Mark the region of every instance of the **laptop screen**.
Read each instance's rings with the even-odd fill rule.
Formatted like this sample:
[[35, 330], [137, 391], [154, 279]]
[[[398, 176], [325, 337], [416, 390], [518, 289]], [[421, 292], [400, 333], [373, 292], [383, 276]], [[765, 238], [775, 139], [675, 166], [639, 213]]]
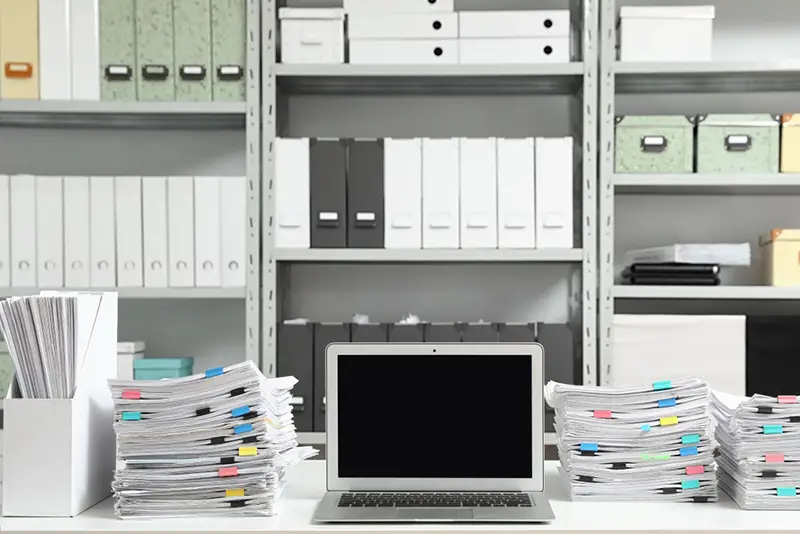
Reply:
[[497, 355], [470, 355], [448, 356], [424, 355], [338, 355], [338, 446], [339, 478], [530, 478], [533, 470], [532, 389], [532, 358], [527, 356]]

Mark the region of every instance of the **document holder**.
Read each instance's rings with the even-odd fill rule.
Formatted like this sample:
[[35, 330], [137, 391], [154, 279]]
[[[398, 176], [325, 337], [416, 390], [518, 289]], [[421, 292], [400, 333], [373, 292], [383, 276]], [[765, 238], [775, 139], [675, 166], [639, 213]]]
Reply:
[[395, 343], [420, 343], [424, 341], [423, 324], [393, 324], [389, 326], [389, 341]]
[[384, 141], [380, 139], [354, 139], [349, 141], [347, 184], [348, 234], [348, 248], [384, 248]]
[[361, 324], [353, 323], [351, 326], [351, 342], [370, 343], [386, 343], [388, 340], [388, 325], [384, 324]]
[[532, 323], [500, 323], [497, 325], [498, 331], [498, 341], [502, 343], [531, 343], [536, 342], [536, 324]]
[[494, 343], [498, 342], [498, 330], [496, 325], [488, 323], [466, 323], [461, 325], [462, 337], [462, 341], [466, 343]]
[[430, 343], [450, 343], [461, 342], [462, 339], [460, 325], [452, 323], [430, 323], [425, 325], [424, 332], [424, 341]]
[[[539, 323], [536, 329], [536, 341], [543, 346], [545, 359], [545, 383], [552, 381], [569, 384], [582, 384], [581, 364], [576, 361], [576, 355], [574, 349], [574, 337], [567, 324], [549, 324]], [[545, 432], [554, 432], [554, 410], [546, 405], [545, 414]]]
[[346, 215], [347, 197], [346, 174], [346, 145], [344, 140], [334, 139], [311, 139], [310, 144], [311, 248], [347, 248], [347, 228]]
[[350, 324], [340, 323], [319, 323], [315, 325], [314, 338], [314, 391], [313, 414], [313, 424], [315, 432], [325, 431], [325, 416], [326, 398], [325, 375], [326, 371], [325, 356], [327, 346], [332, 343], [350, 341]]
[[279, 376], [294, 376], [299, 382], [293, 387], [292, 408], [294, 423], [298, 432], [313, 432], [314, 344], [314, 325], [310, 323], [304, 324], [283, 323], [278, 326], [277, 347], [277, 371]]

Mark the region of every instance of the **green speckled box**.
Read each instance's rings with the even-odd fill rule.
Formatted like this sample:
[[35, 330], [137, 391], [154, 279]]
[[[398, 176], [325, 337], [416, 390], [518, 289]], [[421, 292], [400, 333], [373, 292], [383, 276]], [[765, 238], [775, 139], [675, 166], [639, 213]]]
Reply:
[[698, 118], [698, 138], [697, 142], [698, 164], [698, 173], [778, 173], [780, 152], [780, 116], [765, 114], [714, 114]]
[[101, 80], [101, 99], [113, 101], [133, 101], [137, 100], [136, 91], [136, 83], [135, 8], [135, 0], [99, 0], [99, 33]]
[[172, 2], [167, 0], [136, 0], [136, 38], [137, 60], [137, 95], [139, 101], [175, 101], [175, 73]]
[[616, 118], [615, 145], [615, 170], [619, 173], [639, 173], [670, 174], [693, 173], [695, 117], [668, 116], [622, 116]]
[[246, 93], [246, 23], [246, 0], [211, 0], [211, 17], [213, 79], [213, 100], [218, 101], [244, 101]]
[[[6, 342], [0, 340], [0, 399], [4, 399], [6, 396], [12, 382], [14, 371], [12, 360], [7, 350]], [[2, 402], [0, 402], [0, 408], [2, 408]]]
[[211, 101], [212, 92], [211, 51], [211, 0], [173, 0], [174, 34], [176, 77], [176, 101]]

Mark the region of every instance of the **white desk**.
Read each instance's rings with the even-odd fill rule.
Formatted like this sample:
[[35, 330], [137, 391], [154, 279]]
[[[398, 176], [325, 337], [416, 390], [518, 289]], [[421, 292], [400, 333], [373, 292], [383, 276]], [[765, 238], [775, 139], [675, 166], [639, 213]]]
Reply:
[[422, 534], [437, 534], [444, 531], [494, 534], [503, 532], [538, 530], [554, 533], [610, 532], [676, 534], [713, 534], [734, 531], [739, 534], [785, 531], [800, 532], [800, 512], [779, 512], [742, 511], [723, 494], [721, 502], [712, 504], [575, 503], [568, 500], [566, 490], [558, 474], [555, 462], [548, 462], [546, 470], [547, 492], [557, 519], [548, 525], [433, 525], [429, 524], [405, 525], [316, 525], [311, 523], [312, 514], [325, 489], [324, 461], [308, 461], [292, 470], [289, 488], [280, 503], [278, 516], [273, 518], [178, 519], [143, 521], [122, 521], [114, 519], [112, 499], [108, 499], [74, 519], [47, 519], [3, 518], [0, 523], [2, 534], [42, 532], [54, 533], [139, 531], [152, 533], [197, 532], [227, 534], [234, 532], [266, 531], [291, 534], [318, 534], [325, 531], [340, 533], [350, 532], [376, 534], [407, 532]]

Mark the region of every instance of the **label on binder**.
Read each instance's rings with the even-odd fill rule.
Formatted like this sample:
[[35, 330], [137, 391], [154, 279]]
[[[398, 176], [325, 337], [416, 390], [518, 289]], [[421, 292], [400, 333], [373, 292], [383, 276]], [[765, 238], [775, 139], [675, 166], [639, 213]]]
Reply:
[[689, 444], [699, 443], [700, 439], [700, 435], [698, 434], [693, 434], [689, 435], [685, 435], [681, 437], [682, 444], [688, 445]]
[[597, 452], [598, 450], [598, 444], [596, 443], [581, 443], [580, 446], [580, 450], [583, 451]]
[[238, 455], [241, 456], [257, 456], [257, 447], [239, 447], [238, 451]]
[[696, 489], [700, 487], [700, 481], [698, 480], [685, 480], [681, 482], [681, 486], [683, 490], [690, 489]]
[[251, 423], [246, 423], [244, 424], [236, 425], [234, 428], [234, 434], [246, 433], [249, 432], [253, 431], [253, 427]]
[[678, 424], [679, 421], [677, 416], [670, 416], [668, 417], [660, 418], [660, 425], [663, 426], [667, 426], [674, 425]]
[[785, 487], [781, 488], [777, 488], [777, 496], [790, 497], [796, 497], [797, 495], [797, 489], [794, 487]]
[[777, 398], [778, 403], [781, 404], [796, 404], [797, 402], [797, 396], [791, 395], [779, 395]]
[[244, 497], [245, 495], [245, 490], [243, 489], [228, 489], [225, 493], [225, 497], [227, 498], [238, 497]]
[[668, 381], [660, 381], [653, 383], [653, 390], [658, 391], [660, 390], [671, 389], [672, 387], [671, 381], [667, 380]]
[[658, 408], [672, 407], [676, 406], [677, 402], [676, 398], [670, 398], [666, 399], [658, 400]]
[[595, 418], [606, 419], [610, 419], [611, 417], [611, 411], [609, 410], [594, 410], [593, 415]]
[[141, 420], [141, 412], [123, 412], [122, 415], [122, 420], [125, 421], [137, 421]]
[[686, 447], [680, 448], [680, 456], [688, 456], [697, 455], [698, 453], [698, 448], [695, 446], [689, 446], [691, 447]]
[[765, 463], [784, 463], [784, 453], [769, 453], [765, 455]]
[[685, 468], [685, 471], [686, 475], [692, 475], [703, 474], [704, 472], [704, 466], [702, 465], [698, 465], [694, 466], [689, 466]]
[[215, 367], [217, 368], [212, 368], [205, 371], [205, 377], [208, 378], [222, 375], [224, 371], [224, 367]]
[[763, 433], [766, 434], [782, 434], [783, 430], [782, 425], [778, 424], [776, 425], [764, 425], [763, 428]]
[[231, 412], [232, 416], [234, 417], [238, 417], [249, 413], [251, 411], [250, 410], [249, 406], [241, 406], [243, 407], [234, 408]]
[[218, 469], [218, 476], [222, 478], [223, 477], [229, 477], [238, 476], [238, 467], [234, 466], [232, 467], [226, 467]]
[[122, 399], [133, 400], [140, 400], [141, 398], [141, 394], [139, 390], [124, 390], [122, 393]]

